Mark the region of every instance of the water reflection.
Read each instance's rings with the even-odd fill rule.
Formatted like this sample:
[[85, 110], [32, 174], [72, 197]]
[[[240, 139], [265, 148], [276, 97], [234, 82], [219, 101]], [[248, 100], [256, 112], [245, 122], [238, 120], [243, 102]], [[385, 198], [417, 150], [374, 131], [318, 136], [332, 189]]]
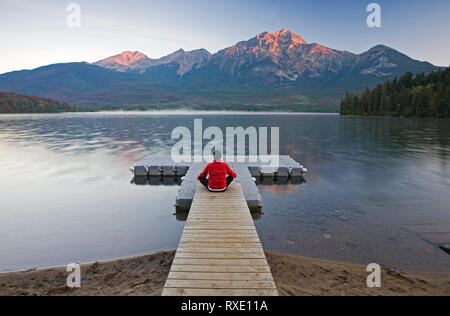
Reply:
[[161, 186], [177, 186], [181, 185], [182, 181], [180, 177], [162, 177], [164, 176], [158, 177], [149, 177], [140, 176], [136, 177], [133, 177], [131, 181], [132, 184], [140, 185]]
[[203, 127], [214, 126], [224, 129], [229, 126], [280, 127], [280, 154], [290, 155], [308, 168], [307, 182], [300, 183], [277, 181], [275, 185], [266, 179], [257, 182], [263, 201], [264, 213], [255, 223], [265, 248], [295, 254], [366, 264], [372, 262], [407, 270], [450, 272], [450, 258], [433, 243], [404, 228], [420, 225], [450, 224], [450, 156], [450, 123], [446, 120], [341, 117], [334, 115], [233, 114], [227, 115], [187, 114], [183, 115], [125, 114], [96, 113], [92, 114], [25, 115], [0, 115], [0, 271], [109, 259], [176, 248], [184, 225], [174, 214], [174, 203], [180, 182], [155, 179], [150, 188], [148, 179], [136, 179], [131, 186], [129, 168], [147, 155], [169, 155], [173, 142], [170, 137], [173, 127], [184, 126], [193, 129], [193, 118], [203, 118]]

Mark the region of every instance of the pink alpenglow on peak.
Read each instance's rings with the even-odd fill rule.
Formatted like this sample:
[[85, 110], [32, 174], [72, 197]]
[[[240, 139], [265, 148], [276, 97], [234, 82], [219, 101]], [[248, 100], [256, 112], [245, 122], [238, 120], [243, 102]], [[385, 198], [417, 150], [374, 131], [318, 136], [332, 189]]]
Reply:
[[234, 45], [219, 52], [213, 56], [212, 61], [220, 70], [236, 76], [242, 76], [242, 72], [250, 68], [251, 76], [267, 82], [280, 82], [280, 80], [295, 81], [301, 78], [315, 78], [338, 73], [344, 69], [348, 69], [356, 60], [356, 55], [346, 52], [332, 49], [315, 43], [309, 44], [299, 35], [287, 29], [285, 29], [272, 33], [264, 32], [246, 41], [242, 41]]
[[286, 29], [276, 32], [272, 33], [266, 32], [259, 34], [256, 38], [259, 43], [259, 47], [270, 47], [270, 50], [274, 51], [278, 48], [283, 48], [296, 47], [300, 45], [307, 45], [307, 43], [302, 37], [297, 34]]
[[119, 71], [125, 71], [129, 69], [138, 68], [137, 66], [133, 67], [138, 61], [143, 60], [150, 59], [142, 53], [137, 51], [133, 52], [130, 51], [126, 51], [122, 53], [105, 59], [97, 62], [95, 64], [102, 67]]
[[101, 67], [121, 72], [126, 72], [135, 71], [140, 73], [144, 73], [150, 68], [170, 64], [178, 64], [178, 75], [182, 76], [194, 68], [198, 68], [206, 64], [211, 59], [211, 54], [204, 49], [200, 49], [191, 51], [186, 51], [180, 49], [175, 52], [158, 59], [152, 59], [139, 52], [134, 52], [126, 51], [118, 55], [113, 56], [97, 62], [93, 64]]
[[283, 29], [283, 30], [276, 32], [275, 32], [271, 35], [277, 39], [277, 40], [281, 40], [290, 41], [294, 44], [299, 44], [304, 45], [308, 43], [299, 35], [287, 29]]
[[148, 58], [147, 56], [138, 51], [134, 52], [128, 51], [126, 51], [122, 53], [105, 59], [98, 62], [98, 64], [100, 64], [104, 65], [110, 63], [115, 63], [128, 66], [143, 58]]

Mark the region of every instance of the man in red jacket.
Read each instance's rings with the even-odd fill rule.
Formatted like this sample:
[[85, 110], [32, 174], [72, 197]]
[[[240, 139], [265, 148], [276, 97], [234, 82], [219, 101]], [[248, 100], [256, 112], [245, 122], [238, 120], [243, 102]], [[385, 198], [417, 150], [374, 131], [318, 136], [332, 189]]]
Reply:
[[[214, 155], [214, 162], [207, 165], [203, 172], [198, 176], [198, 180], [211, 192], [222, 192], [226, 191], [228, 187], [231, 183], [237, 176], [230, 168], [226, 163], [220, 161], [222, 155], [220, 151], [215, 151], [213, 155]], [[206, 178], [209, 174], [209, 179]]]

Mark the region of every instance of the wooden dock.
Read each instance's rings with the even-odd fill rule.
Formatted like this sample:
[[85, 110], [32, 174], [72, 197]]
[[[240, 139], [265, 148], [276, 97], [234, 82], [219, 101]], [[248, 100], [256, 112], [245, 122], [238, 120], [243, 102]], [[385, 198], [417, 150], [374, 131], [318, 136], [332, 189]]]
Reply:
[[247, 203], [239, 183], [233, 183], [225, 193], [209, 193], [201, 184], [197, 188], [180, 243], [163, 291], [163, 296], [277, 296], [278, 293]]

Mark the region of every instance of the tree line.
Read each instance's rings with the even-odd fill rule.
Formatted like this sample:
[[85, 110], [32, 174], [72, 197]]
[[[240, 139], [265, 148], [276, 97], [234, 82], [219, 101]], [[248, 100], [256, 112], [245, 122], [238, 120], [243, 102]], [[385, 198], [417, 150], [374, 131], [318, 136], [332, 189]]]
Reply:
[[347, 93], [345, 98], [341, 101], [341, 115], [373, 115], [382, 116], [425, 117], [450, 118], [450, 67], [443, 70], [434, 71], [428, 74], [420, 73], [414, 76], [411, 72], [406, 73], [399, 78], [387, 81], [377, 85], [372, 91], [368, 88], [359, 96], [351, 93]]
[[67, 112], [71, 112], [76, 111], [76, 108], [64, 102], [64, 103], [59, 102], [50, 98], [44, 98], [33, 96], [11, 93], [4, 92], [0, 92], [0, 113], [48, 113]]

